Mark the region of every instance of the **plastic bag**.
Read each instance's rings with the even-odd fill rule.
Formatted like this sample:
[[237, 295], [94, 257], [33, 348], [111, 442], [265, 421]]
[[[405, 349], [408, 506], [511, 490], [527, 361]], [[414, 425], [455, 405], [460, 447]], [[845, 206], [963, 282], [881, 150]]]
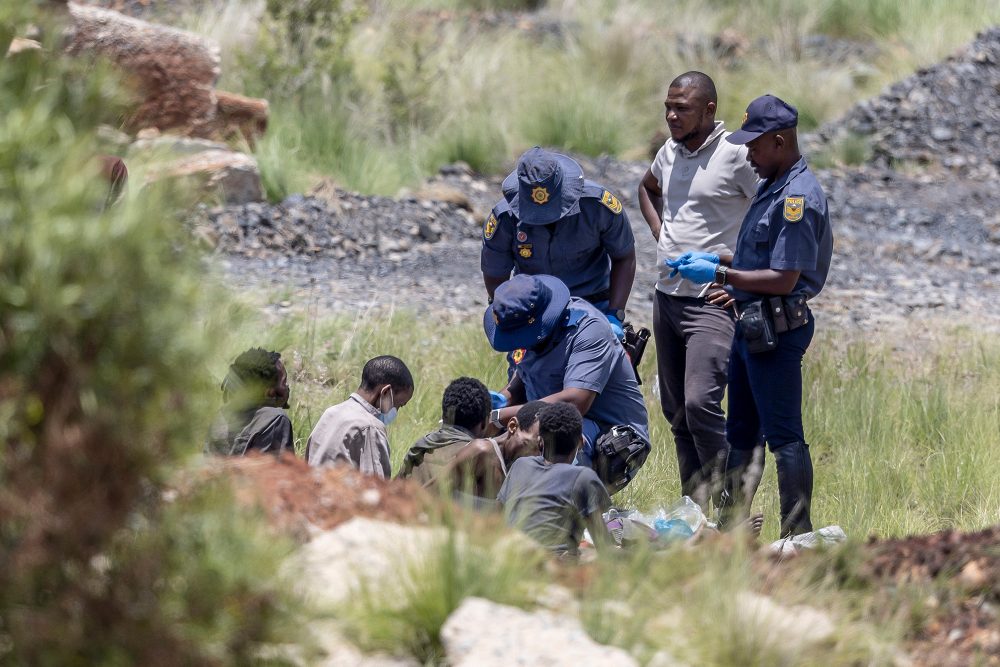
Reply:
[[704, 526], [708, 523], [706, 518], [700, 507], [688, 497], [684, 496], [676, 503], [667, 508], [659, 508], [655, 514], [645, 514], [636, 510], [612, 509], [602, 515], [609, 531], [617, 544], [625, 546], [637, 543], [643, 543], [664, 546], [688, 540]]
[[803, 549], [812, 549], [834, 545], [846, 541], [847, 537], [842, 528], [837, 525], [831, 525], [812, 532], [806, 533], [775, 541], [769, 545], [769, 550], [773, 553], [781, 555], [793, 554]]

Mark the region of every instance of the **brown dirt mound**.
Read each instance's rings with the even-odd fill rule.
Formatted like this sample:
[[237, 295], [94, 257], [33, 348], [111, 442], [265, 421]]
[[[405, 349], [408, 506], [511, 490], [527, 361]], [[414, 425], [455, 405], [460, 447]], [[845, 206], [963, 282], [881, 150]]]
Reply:
[[1000, 525], [973, 533], [950, 531], [898, 539], [870, 541], [867, 547], [869, 553], [862, 571], [873, 581], [899, 584], [928, 583], [935, 580], [940, 586], [940, 591], [927, 600], [933, 612], [928, 621], [921, 627], [909, 648], [915, 664], [939, 667], [962, 666], [971, 664], [1000, 665], [1000, 620], [998, 612], [1000, 601]]
[[351, 469], [313, 468], [300, 459], [287, 453], [277, 458], [269, 455], [251, 455], [244, 458], [214, 459], [210, 464], [208, 476], [226, 478], [231, 482], [238, 502], [244, 506], [261, 508], [275, 528], [303, 541], [309, 538], [310, 526], [325, 530], [331, 529], [358, 515], [405, 524], [426, 523], [434, 499], [415, 484], [400, 480], [386, 481], [363, 475]]
[[933, 534], [886, 540], [870, 540], [868, 545], [869, 555], [866, 567], [867, 572], [873, 579], [894, 581], [900, 583], [928, 581], [942, 577], [953, 578], [966, 589], [982, 592], [989, 595], [995, 601], [1000, 601], [1000, 525], [973, 533], [963, 533], [951, 530]]

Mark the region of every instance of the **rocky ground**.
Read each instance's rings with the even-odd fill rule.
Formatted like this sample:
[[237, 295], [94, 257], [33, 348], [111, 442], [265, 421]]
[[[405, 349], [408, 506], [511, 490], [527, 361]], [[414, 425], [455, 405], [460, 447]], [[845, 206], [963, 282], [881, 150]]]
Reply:
[[[309, 563], [311, 577], [331, 577], [323, 594], [341, 600], [351, 592], [344, 584], [344, 568], [357, 566], [375, 577], [396, 576], [398, 565], [390, 555], [420, 549], [435, 536], [427, 516], [434, 516], [439, 502], [408, 482], [375, 480], [348, 470], [313, 469], [297, 458], [287, 455], [277, 460], [267, 455], [230, 460], [217, 459], [178, 487], [181, 491], [207, 478], [231, 480], [241, 505], [260, 508], [273, 529], [305, 545], [293, 560]], [[1000, 664], [1000, 526], [967, 535], [952, 531], [895, 539], [871, 540], [859, 550], [848, 570], [838, 572], [869, 587], [875, 599], [892, 608], [895, 589], [924, 590], [929, 596], [922, 601], [923, 611], [914, 618], [905, 647], [911, 660], [897, 663], [919, 666], [964, 666], [978, 660], [985, 665]], [[572, 643], [582, 652], [605, 650], [588, 638], [571, 615], [576, 604], [573, 590], [586, 591], [595, 572], [591, 566], [554, 577], [566, 587], [558, 604], [549, 607], [558, 612], [558, 618], [524, 616], [510, 619], [515, 628], [541, 620], [556, 621], [572, 638]], [[456, 659], [466, 653], [501, 650], [489, 642], [496, 632], [481, 636], [459, 620], [464, 616], [458, 612], [445, 626], [443, 640]], [[790, 561], [780, 560], [763, 547], [754, 559], [765, 589], [789, 567], [811, 566], [809, 551]], [[769, 613], [786, 617], [783, 608], [766, 596], [747, 593], [756, 611], [763, 604]], [[545, 648], [528, 643], [507, 643], [514, 652], [504, 658], [524, 660], [528, 654]], [[359, 654], [350, 661], [323, 664], [412, 664], [379, 662], [365, 663]], [[344, 652], [351, 644], [339, 638], [329, 647]], [[810, 613], [830, 625], [822, 611], [809, 608]], [[508, 611], [488, 603], [501, 617]], [[634, 664], [626, 656], [618, 655], [623, 664]], [[467, 629], [457, 632], [456, 623]], [[564, 661], [551, 664], [581, 664]]]
[[[813, 305], [820, 315], [840, 325], [882, 327], [912, 315], [1000, 323], [1000, 280], [1000, 188], [996, 187], [1000, 150], [1000, 28], [985, 32], [961, 54], [893, 85], [883, 95], [855, 106], [843, 119], [827, 125], [803, 141], [809, 151], [825, 150], [845, 135], [864, 135], [873, 147], [867, 164], [823, 170], [817, 174], [827, 193], [836, 236], [835, 258], [827, 288]], [[396, 198], [366, 197], [323, 186], [312, 197], [294, 196], [279, 204], [207, 209], [197, 216], [198, 233], [216, 248], [215, 262], [241, 287], [281, 284], [284, 289], [277, 301], [335, 309], [393, 305], [477, 314], [486, 303], [479, 270], [479, 228], [498, 196], [501, 176], [475, 175], [461, 165], [449, 165], [419, 190]], [[588, 178], [605, 184], [624, 202], [637, 240], [639, 268], [629, 310], [638, 322], [650, 321], [652, 286], [656, 278], [655, 245], [638, 211], [635, 190], [648, 164], [577, 156]]]

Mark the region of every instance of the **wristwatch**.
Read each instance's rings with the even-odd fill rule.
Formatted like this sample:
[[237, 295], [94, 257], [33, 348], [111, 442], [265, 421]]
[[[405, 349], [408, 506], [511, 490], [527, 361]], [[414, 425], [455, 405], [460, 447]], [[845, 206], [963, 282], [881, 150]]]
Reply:
[[500, 409], [494, 409], [490, 412], [489, 419], [490, 424], [502, 429], [504, 428], [504, 426], [500, 419]]
[[611, 313], [621, 322], [625, 322], [626, 313], [625, 309], [617, 309]]
[[714, 280], [715, 283], [723, 286], [726, 285], [727, 273], [729, 267], [725, 265], [720, 263], [717, 267], [715, 271]]

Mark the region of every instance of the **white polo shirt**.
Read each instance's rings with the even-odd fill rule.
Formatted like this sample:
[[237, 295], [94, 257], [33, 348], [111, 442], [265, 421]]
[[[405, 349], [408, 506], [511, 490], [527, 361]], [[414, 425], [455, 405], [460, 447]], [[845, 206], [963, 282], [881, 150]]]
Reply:
[[657, 248], [659, 276], [655, 289], [672, 296], [703, 297], [709, 285], [696, 285], [677, 276], [668, 278], [671, 269], [662, 263], [687, 251], [699, 251], [717, 253], [733, 253], [741, 223], [756, 193], [759, 179], [746, 159], [747, 149], [725, 141], [726, 132], [722, 122], [717, 121], [714, 130], [697, 150], [689, 151], [684, 145], [668, 139], [658, 152], [650, 170], [660, 184], [663, 196], [662, 225]]

